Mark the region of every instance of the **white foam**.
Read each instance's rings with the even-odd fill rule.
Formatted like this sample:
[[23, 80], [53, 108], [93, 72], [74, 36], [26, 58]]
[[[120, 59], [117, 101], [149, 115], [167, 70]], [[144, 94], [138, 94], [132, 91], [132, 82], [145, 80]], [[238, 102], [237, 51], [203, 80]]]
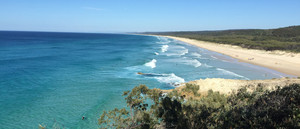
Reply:
[[172, 41], [167, 40], [169, 41], [162, 41], [156, 42], [159, 44], [167, 44], [171, 42]]
[[190, 54], [195, 57], [200, 58], [202, 56], [198, 53], [195, 52]]
[[243, 78], [247, 80], [251, 80], [248, 78], [243, 76], [230, 71], [224, 69], [218, 68], [216, 69], [220, 71], [221, 71], [226, 74], [232, 75], [238, 77]]
[[190, 63], [192, 65], [195, 67], [200, 67], [202, 65], [198, 60], [194, 59], [195, 60], [191, 60]]
[[188, 53], [190, 51], [184, 47], [180, 46], [172, 46], [171, 48], [173, 49], [168, 49], [170, 50], [167, 52], [170, 52], [165, 55], [169, 56], [182, 56]]
[[212, 68], [214, 66], [207, 65], [209, 64], [204, 64], [203, 66], [208, 68]]
[[167, 51], [169, 46], [167, 45], [162, 45], [161, 50], [162, 52], [166, 52]]
[[189, 52], [188, 49], [186, 49], [182, 51], [181, 55], [184, 55], [188, 53]]
[[157, 67], [156, 66], [157, 59], [156, 61], [156, 59], [152, 59], [150, 62], [146, 63], [145, 62], [145, 66], [153, 68]]
[[196, 67], [196, 68], [201, 66], [202, 65], [201, 62], [200, 62], [196, 59], [190, 59], [186, 57], [184, 57], [180, 60], [179, 60], [175, 62], [184, 63], [182, 64], [190, 65]]
[[158, 77], [153, 77], [156, 79], [161, 83], [165, 83], [173, 85], [177, 85], [181, 83], [183, 83], [186, 81], [182, 78], [177, 76], [173, 73], [169, 74], [162, 74], [162, 76]]
[[159, 55], [159, 53], [158, 52], [154, 52], [155, 55]]
[[171, 42], [168, 38], [162, 37], [158, 37], [156, 38], [160, 41], [156, 42], [159, 44], [167, 44]]
[[160, 40], [160, 37], [158, 36], [154, 36], [159, 40]]

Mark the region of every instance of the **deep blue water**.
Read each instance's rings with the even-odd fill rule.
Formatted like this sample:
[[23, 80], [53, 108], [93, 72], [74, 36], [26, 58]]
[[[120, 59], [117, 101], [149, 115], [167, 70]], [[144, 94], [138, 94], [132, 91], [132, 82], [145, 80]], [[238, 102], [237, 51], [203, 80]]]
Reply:
[[[224, 55], [203, 49], [188, 45], [179, 41], [162, 37], [116, 34], [67, 33], [29, 32], [12, 32], [4, 31], [0, 33], [0, 106], [0, 128], [10, 129], [21, 128], [38, 128], [38, 124], [43, 124], [49, 127], [58, 126], [68, 128], [98, 128], [97, 119], [103, 110], [113, 109], [113, 107], [126, 107], [123, 101], [122, 92], [128, 90], [140, 84], [145, 84], [151, 88], [169, 89], [174, 88], [176, 84], [198, 79], [213, 78], [248, 79], [264, 79], [281, 77], [286, 75], [269, 69], [245, 63], [241, 63], [234, 59]], [[146, 76], [138, 75], [137, 72], [147, 73]], [[87, 120], [81, 120], [81, 116], [86, 116]]]

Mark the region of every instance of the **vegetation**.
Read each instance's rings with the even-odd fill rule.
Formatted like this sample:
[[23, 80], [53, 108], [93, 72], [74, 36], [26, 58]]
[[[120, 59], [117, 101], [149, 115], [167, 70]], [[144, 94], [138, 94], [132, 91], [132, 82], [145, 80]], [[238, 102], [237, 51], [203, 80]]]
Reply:
[[192, 84], [186, 84], [185, 88], [182, 89], [183, 94], [186, 94], [191, 93], [193, 94], [188, 96], [199, 96], [200, 94], [199, 95], [198, 91], [200, 87], [198, 85]]
[[125, 99], [128, 105], [128, 109], [115, 109], [111, 111], [104, 111], [98, 121], [101, 128], [141, 128], [145, 129], [150, 128], [173, 128], [177, 129], [184, 128], [188, 128], [192, 129], [197, 128], [300, 128], [300, 84], [293, 84], [282, 88], [278, 88], [272, 91], [265, 90], [262, 86], [258, 86], [254, 91], [249, 91], [245, 88], [240, 89], [235, 93], [228, 95], [221, 94], [217, 92], [210, 91], [199, 99], [187, 98], [185, 95], [192, 93], [194, 95], [198, 94], [199, 86], [193, 85], [189, 85], [180, 91], [174, 90], [164, 95], [160, 89], [149, 89], [144, 85], [140, 85], [129, 91], [124, 92]]
[[290, 26], [292, 27], [288, 27], [276, 29], [270, 29], [266, 30], [256, 29], [235, 30], [213, 31], [192, 31], [170, 32], [149, 32], [144, 34], [148, 34], [167, 35], [174, 36], [188, 38], [205, 41], [207, 41], [225, 44], [237, 45], [242, 47], [254, 49], [273, 50], [282, 50], [294, 52], [300, 52], [300, 26]]

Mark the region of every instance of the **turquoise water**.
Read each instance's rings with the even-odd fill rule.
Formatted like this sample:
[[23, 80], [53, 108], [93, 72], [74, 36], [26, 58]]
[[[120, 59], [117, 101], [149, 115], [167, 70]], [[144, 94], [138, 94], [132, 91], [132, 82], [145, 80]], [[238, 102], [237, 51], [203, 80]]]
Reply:
[[[282, 77], [287, 75], [265, 68], [245, 63], [241, 63], [234, 59], [224, 55], [189, 45], [179, 41], [162, 37], [116, 34], [63, 33], [29, 32], [0, 32], [0, 128], [10, 129], [23, 128], [37, 128], [39, 123], [51, 127], [56, 125], [67, 128], [98, 128], [97, 119], [103, 110], [113, 109], [113, 107], [124, 107], [126, 106], [121, 95], [123, 91], [129, 90], [135, 86], [141, 84], [145, 84], [151, 88], [172, 89], [180, 83], [198, 79], [213, 78], [246, 79], [265, 79]], [[147, 73], [146, 76], [138, 75], [137, 72]], [[81, 120], [84, 115], [87, 119]]]

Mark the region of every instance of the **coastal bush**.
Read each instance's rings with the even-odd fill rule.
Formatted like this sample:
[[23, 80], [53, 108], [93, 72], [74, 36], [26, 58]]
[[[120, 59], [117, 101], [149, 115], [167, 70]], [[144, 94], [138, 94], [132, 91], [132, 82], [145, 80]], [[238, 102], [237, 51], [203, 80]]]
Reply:
[[123, 108], [124, 109], [119, 109], [115, 108], [114, 110], [110, 111], [104, 111], [98, 120], [98, 124], [103, 128], [118, 128], [116, 129], [125, 128], [156, 128], [154, 127], [158, 125], [157, 113], [158, 111], [156, 110], [160, 102], [161, 96], [162, 98], [162, 94], [161, 90], [157, 89], [149, 89], [145, 85], [141, 85], [134, 88], [130, 91], [125, 91], [123, 94], [125, 97], [126, 102], [129, 109]]
[[187, 83], [186, 86], [181, 90], [185, 92], [190, 92], [194, 94], [192, 95], [199, 96], [198, 91], [200, 87], [198, 85], [192, 84]]
[[295, 52], [300, 52], [300, 26], [292, 26], [290, 27], [289, 27], [274, 29], [261, 30], [257, 29], [234, 30], [214, 31], [196, 31], [188, 32], [190, 31], [174, 32], [159, 32], [145, 33], [148, 34], [167, 35], [193, 39], [212, 42], [220, 43], [224, 44], [237, 45], [246, 48], [257, 49], [261, 49], [270, 51], [275, 50], [281, 50]]
[[[254, 97], [255, 101], [248, 103], [244, 106], [240, 106], [237, 108], [233, 108], [226, 113], [226, 118], [223, 127], [228, 128], [263, 128], [300, 128], [300, 114], [299, 110], [300, 102], [300, 84], [294, 84], [287, 87], [282, 88], [282, 89], [278, 87], [275, 91], [269, 92], [268, 91], [261, 95]], [[250, 97], [245, 97], [248, 98]]]
[[[190, 98], [187, 100], [185, 96], [181, 96], [181, 91], [174, 90], [166, 95], [163, 95], [161, 90], [157, 89], [149, 89], [144, 85], [139, 86], [130, 91], [124, 93], [129, 109], [115, 109], [108, 112], [104, 111], [104, 112], [99, 119], [99, 123], [102, 128], [173, 128], [177, 129], [186, 128], [192, 129], [197, 128], [300, 128], [300, 84], [293, 84], [282, 88], [278, 87], [272, 91], [266, 90], [263, 86], [259, 85], [253, 90], [249, 91], [246, 87], [240, 89], [236, 92], [229, 95], [221, 94], [218, 92], [208, 91], [207, 95], [197, 99]], [[189, 91], [193, 91], [197, 89], [195, 85], [190, 85], [182, 92]]]

